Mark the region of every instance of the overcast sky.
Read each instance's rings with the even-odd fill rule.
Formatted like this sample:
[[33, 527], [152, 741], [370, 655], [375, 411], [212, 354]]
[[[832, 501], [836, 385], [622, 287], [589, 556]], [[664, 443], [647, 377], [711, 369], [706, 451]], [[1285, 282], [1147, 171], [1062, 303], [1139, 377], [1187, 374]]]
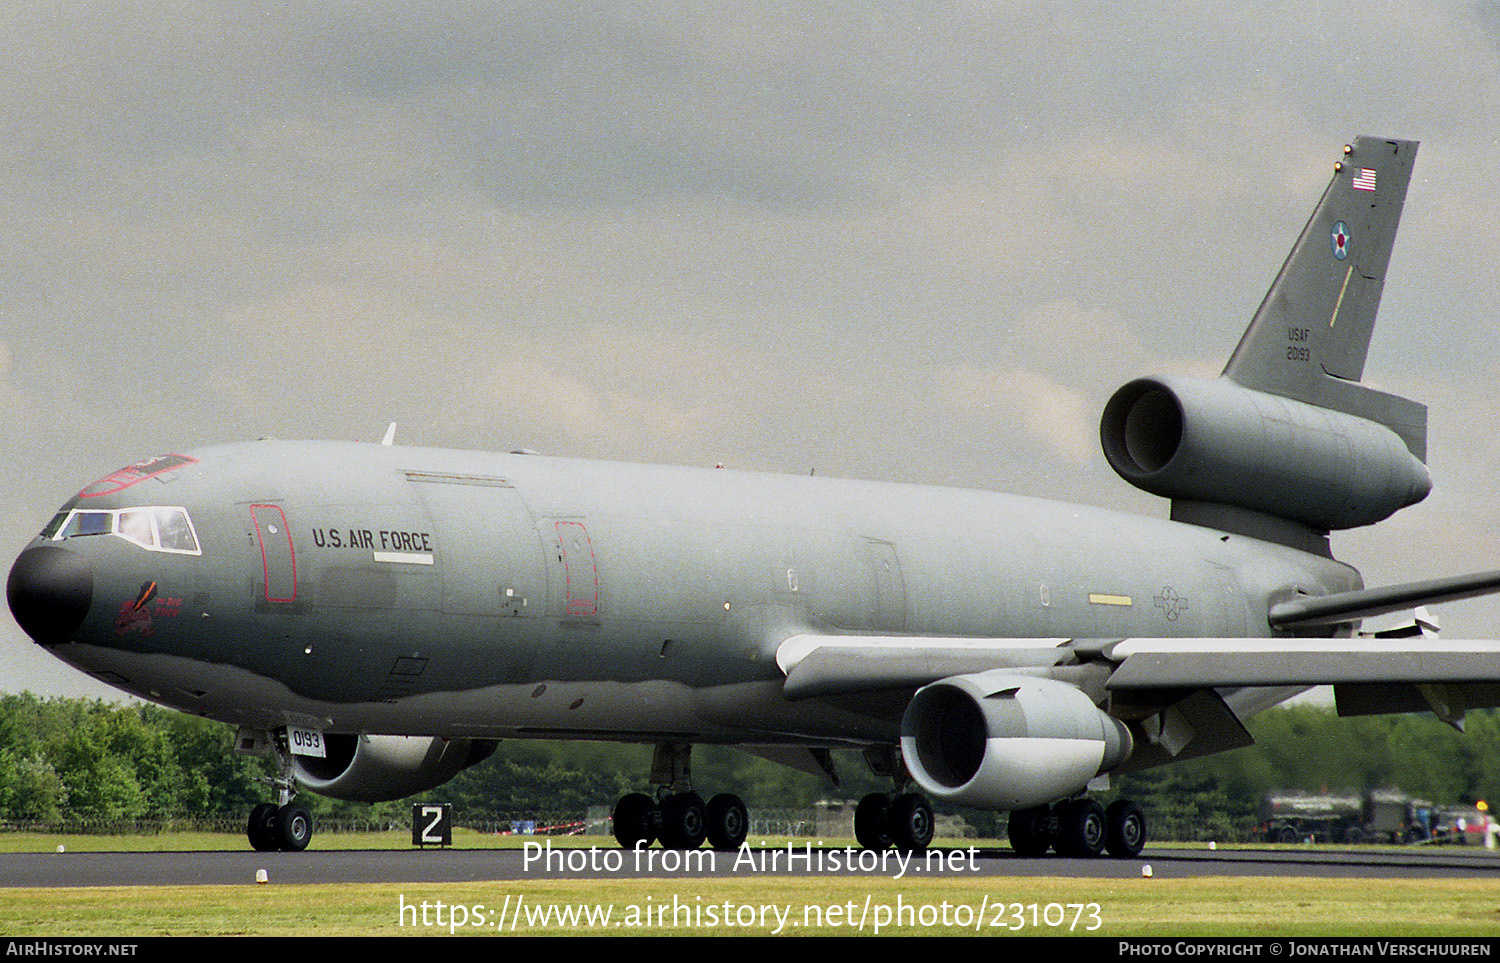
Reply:
[[[1218, 373], [1321, 192], [1343, 143], [1361, 132], [1423, 141], [1365, 378], [1431, 405], [1432, 496], [1375, 529], [1335, 536], [1335, 550], [1376, 584], [1499, 567], [1500, 404], [1497, 266], [1500, 262], [1500, 7], [1493, 3], [823, 3], [402, 3], [10, 3], [0, 14], [0, 440], [9, 456], [0, 537], [12, 558], [71, 493], [118, 466], [169, 450], [260, 436], [378, 440], [393, 419], [400, 442], [902, 480], [1035, 493], [1164, 516], [1167, 505], [1116, 479], [1097, 448], [1098, 411], [1115, 388], [1137, 374]], [[6, 611], [0, 633], [0, 690], [109, 694], [27, 642]], [[1500, 604], [1472, 601], [1439, 608], [1446, 635], [1490, 638], [1500, 632]]]

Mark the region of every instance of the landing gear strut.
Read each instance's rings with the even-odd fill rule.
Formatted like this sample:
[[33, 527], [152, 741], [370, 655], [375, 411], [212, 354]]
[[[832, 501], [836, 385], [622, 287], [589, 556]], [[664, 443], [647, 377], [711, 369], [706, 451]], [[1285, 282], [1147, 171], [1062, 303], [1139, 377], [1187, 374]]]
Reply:
[[652, 781], [659, 787], [656, 799], [640, 792], [626, 795], [617, 802], [613, 817], [613, 833], [622, 847], [648, 846], [658, 838], [665, 849], [697, 849], [706, 841], [717, 851], [734, 851], [748, 837], [749, 821], [747, 808], [738, 795], [726, 793], [715, 795], [705, 804], [701, 796], [691, 789], [690, 764], [691, 745], [683, 743], [660, 743], [653, 756]]
[[304, 807], [291, 803], [296, 793], [291, 754], [285, 744], [285, 731], [272, 734], [270, 749], [277, 757], [279, 772], [277, 778], [266, 780], [276, 789], [278, 803], [260, 803], [251, 810], [247, 826], [247, 837], [254, 850], [299, 852], [306, 849], [314, 833], [313, 819]]

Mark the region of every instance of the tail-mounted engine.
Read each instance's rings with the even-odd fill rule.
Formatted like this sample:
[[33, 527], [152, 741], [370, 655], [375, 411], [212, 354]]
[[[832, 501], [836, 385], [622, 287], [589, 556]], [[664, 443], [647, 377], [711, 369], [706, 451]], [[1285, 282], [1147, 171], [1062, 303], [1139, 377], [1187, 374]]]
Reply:
[[1305, 524], [1323, 531], [1369, 525], [1425, 498], [1432, 484], [1425, 464], [1391, 428], [1366, 418], [1240, 386], [1224, 378], [1213, 381], [1174, 377], [1155, 377], [1132, 381], [1117, 391], [1106, 406], [1101, 423], [1102, 446], [1109, 463], [1122, 478], [1141, 489], [1168, 498], [1230, 505]]
[[325, 735], [327, 758], [294, 755], [294, 772], [298, 782], [317, 794], [345, 800], [371, 802], [398, 799], [441, 785], [462, 770], [489, 757], [497, 747], [494, 741], [395, 736], [339, 735]]
[[945, 802], [995, 810], [1015, 810], [1056, 801], [1082, 791], [1093, 777], [1113, 769], [1129, 757], [1134, 743], [1124, 724], [1100, 710], [1080, 688], [1053, 680], [997, 671], [950, 677], [917, 691], [902, 718], [902, 753], [909, 772], [925, 793]]

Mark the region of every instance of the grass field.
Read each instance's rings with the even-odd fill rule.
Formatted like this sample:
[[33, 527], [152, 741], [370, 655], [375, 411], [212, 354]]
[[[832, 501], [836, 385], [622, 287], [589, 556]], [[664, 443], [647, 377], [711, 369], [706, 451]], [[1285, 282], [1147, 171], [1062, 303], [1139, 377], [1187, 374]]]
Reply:
[[[1408, 881], [1237, 878], [1089, 880], [1023, 877], [886, 878], [833, 875], [756, 877], [580, 880], [556, 879], [444, 884], [271, 885], [46, 889], [0, 888], [0, 934], [10, 937], [53, 936], [127, 937], [177, 935], [489, 935], [500, 933], [667, 935], [737, 934], [1173, 936], [1365, 936], [1492, 937], [1500, 935], [1500, 884], [1485, 879]], [[0, 835], [0, 848], [10, 851], [100, 850], [131, 851], [242, 848], [240, 838], [206, 833], [152, 837], [28, 837]], [[409, 848], [409, 836], [393, 833], [324, 835], [318, 841], [329, 848]], [[518, 846], [522, 839], [476, 835], [458, 845]], [[574, 839], [579, 845], [606, 844], [599, 839]]]

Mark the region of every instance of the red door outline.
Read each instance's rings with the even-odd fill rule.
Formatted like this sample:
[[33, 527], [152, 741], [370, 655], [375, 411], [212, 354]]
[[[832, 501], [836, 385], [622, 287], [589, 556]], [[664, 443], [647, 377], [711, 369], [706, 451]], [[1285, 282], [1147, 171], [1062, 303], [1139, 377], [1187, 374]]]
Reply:
[[[278, 505], [252, 504], [250, 508], [260, 550], [263, 567], [265, 600], [269, 602], [287, 603], [296, 600], [296, 566], [295, 551], [284, 513]], [[275, 578], [275, 589], [273, 593], [273, 574]]]
[[594, 552], [590, 536], [584, 524], [568, 521], [555, 521], [564, 574], [565, 592], [564, 615], [570, 617], [597, 617], [599, 588]]

